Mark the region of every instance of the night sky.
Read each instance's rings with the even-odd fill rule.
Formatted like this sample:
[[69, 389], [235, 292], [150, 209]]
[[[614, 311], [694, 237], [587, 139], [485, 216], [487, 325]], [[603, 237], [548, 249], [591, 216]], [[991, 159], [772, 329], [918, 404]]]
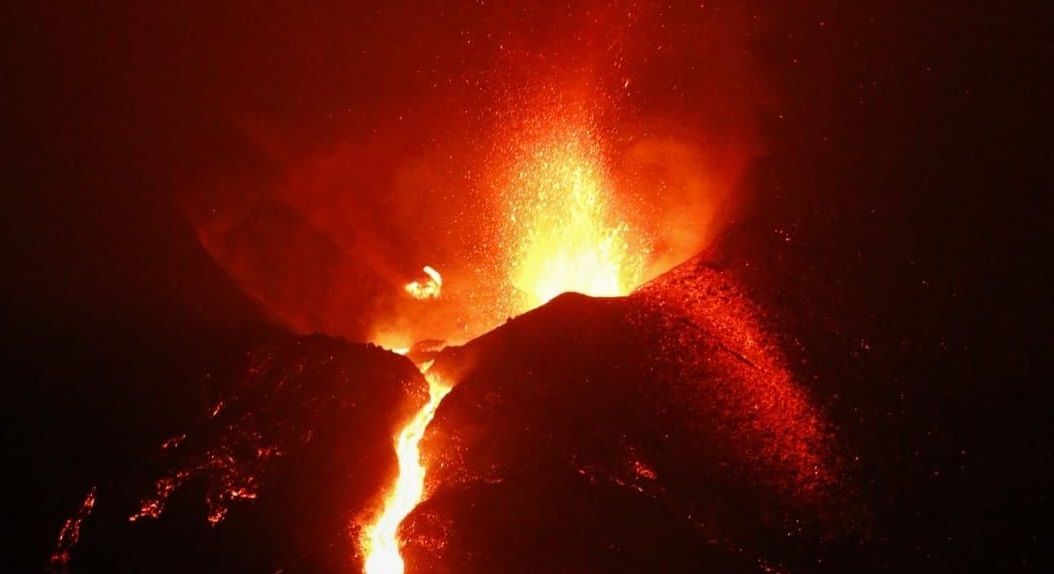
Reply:
[[[1050, 138], [1045, 121], [1051, 99], [1050, 9], [955, 3], [727, 3], [555, 7], [321, 3], [302, 9], [269, 2], [251, 8], [222, 2], [202, 7], [11, 5], [2, 10], [3, 239], [2, 305], [6, 467], [15, 480], [6, 490], [11, 571], [42, 571], [58, 531], [96, 477], [134, 458], [185, 421], [203, 400], [203, 376], [229, 352], [275, 328], [365, 340], [373, 321], [394, 310], [384, 293], [425, 264], [470, 267], [460, 249], [479, 238], [486, 224], [473, 216], [488, 158], [523, 90], [583, 88], [607, 95], [598, 120], [620, 158], [640, 140], [670, 134], [711, 154], [722, 206], [705, 243], [768, 311], [803, 379], [856, 459], [850, 470], [869, 514], [866, 569], [897, 571], [1044, 571], [1050, 544], [1051, 267], [1045, 253], [1050, 227]], [[201, 239], [243, 213], [262, 213], [226, 252], [208, 251]], [[347, 193], [349, 216], [320, 231], [320, 218]]]

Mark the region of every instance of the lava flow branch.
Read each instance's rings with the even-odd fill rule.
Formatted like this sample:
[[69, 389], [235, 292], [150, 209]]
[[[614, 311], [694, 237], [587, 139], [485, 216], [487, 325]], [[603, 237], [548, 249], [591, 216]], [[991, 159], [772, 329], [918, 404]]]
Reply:
[[452, 388], [438, 377], [424, 372], [429, 384], [429, 400], [402, 429], [397, 437], [395, 446], [399, 467], [399, 475], [385, 503], [384, 511], [377, 520], [367, 531], [363, 543], [366, 557], [364, 566], [366, 574], [398, 574], [404, 572], [404, 563], [399, 551], [398, 528], [403, 520], [423, 499], [426, 468], [422, 464], [419, 444], [440, 403]]

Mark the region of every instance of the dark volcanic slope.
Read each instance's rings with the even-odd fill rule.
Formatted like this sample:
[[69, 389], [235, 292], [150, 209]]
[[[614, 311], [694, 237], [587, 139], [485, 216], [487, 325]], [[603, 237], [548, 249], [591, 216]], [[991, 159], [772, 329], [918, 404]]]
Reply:
[[82, 519], [77, 545], [68, 536], [51, 561], [54, 570], [80, 572], [360, 572], [355, 525], [373, 507], [397, 470], [390, 439], [404, 420], [427, 400], [427, 384], [413, 365], [404, 358], [378, 348], [318, 335], [306, 337], [283, 335], [243, 355], [233, 369], [240, 374], [211, 401], [199, 424], [163, 442], [150, 471], [136, 461], [114, 470], [112, 477], [102, 477], [94, 496], [94, 511]]
[[846, 531], [846, 502], [838, 459], [827, 427], [761, 328], [758, 310], [721, 274], [694, 260], [626, 298], [597, 299], [568, 293], [464, 346], [443, 351], [432, 369], [458, 385], [442, 404], [425, 440], [433, 496], [413, 514], [403, 533], [409, 536], [408, 561], [414, 572], [469, 572], [752, 571], [783, 565], [795, 570], [815, 567], [831, 540]]

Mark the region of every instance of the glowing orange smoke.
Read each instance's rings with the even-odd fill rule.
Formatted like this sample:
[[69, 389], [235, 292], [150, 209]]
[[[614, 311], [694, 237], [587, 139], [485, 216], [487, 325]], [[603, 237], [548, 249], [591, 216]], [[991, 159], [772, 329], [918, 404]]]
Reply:
[[386, 501], [383, 513], [366, 531], [362, 542], [365, 556], [365, 574], [403, 574], [404, 563], [399, 551], [398, 528], [403, 519], [417, 506], [424, 494], [425, 467], [421, 463], [419, 444], [441, 401], [449, 392], [452, 387], [441, 380], [438, 376], [425, 373], [429, 386], [429, 400], [400, 432], [395, 444], [399, 467], [398, 478]]
[[599, 143], [587, 127], [573, 125], [549, 134], [531, 146], [515, 166], [508, 190], [510, 209], [506, 225], [510, 243], [509, 280], [521, 297], [514, 309], [523, 312], [542, 305], [563, 292], [572, 291], [594, 296], [623, 296], [641, 283], [646, 252], [641, 245], [632, 246], [630, 228], [616, 217], [611, 200], [613, 186], [605, 169]]
[[435, 299], [440, 296], [443, 282], [440, 273], [431, 266], [424, 266], [423, 271], [428, 278], [422, 281], [415, 281], [408, 283], [404, 286], [404, 290], [417, 300]]

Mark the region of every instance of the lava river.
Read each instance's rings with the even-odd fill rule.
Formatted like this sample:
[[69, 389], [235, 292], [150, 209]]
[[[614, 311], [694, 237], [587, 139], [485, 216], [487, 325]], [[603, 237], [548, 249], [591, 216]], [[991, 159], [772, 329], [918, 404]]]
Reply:
[[399, 463], [399, 475], [386, 501], [384, 510], [379, 518], [368, 530], [362, 546], [366, 557], [364, 567], [366, 574], [401, 574], [404, 570], [404, 564], [399, 550], [398, 527], [423, 497], [426, 469], [422, 463], [419, 445], [442, 400], [453, 388], [436, 375], [430, 375], [425, 371], [425, 376], [429, 383], [429, 400], [401, 430], [397, 438], [395, 447]]

